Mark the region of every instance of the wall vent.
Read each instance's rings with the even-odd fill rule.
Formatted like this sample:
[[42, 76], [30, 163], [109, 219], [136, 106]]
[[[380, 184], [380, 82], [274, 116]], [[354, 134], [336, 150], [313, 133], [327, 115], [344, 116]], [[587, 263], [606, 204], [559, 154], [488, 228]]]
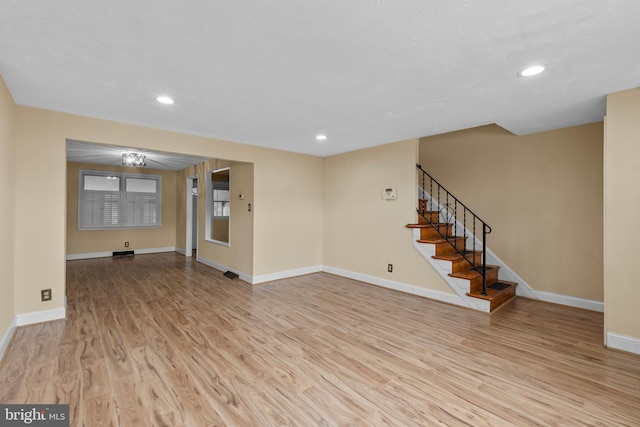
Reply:
[[113, 257], [123, 257], [134, 256], [134, 251], [132, 250], [129, 250], [125, 251], [114, 251], [113, 253]]

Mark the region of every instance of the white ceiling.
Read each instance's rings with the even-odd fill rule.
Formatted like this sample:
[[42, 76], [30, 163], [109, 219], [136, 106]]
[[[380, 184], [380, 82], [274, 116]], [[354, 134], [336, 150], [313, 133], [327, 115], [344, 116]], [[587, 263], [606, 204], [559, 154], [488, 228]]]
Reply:
[[[0, 72], [18, 104], [132, 123], [280, 149], [323, 156], [413, 137], [427, 136], [495, 122], [518, 135], [603, 120], [606, 93], [640, 86], [640, 0], [287, 0], [259, 1], [255, 0], [182, 2], [174, 0], [1, 0], [0, 5]], [[515, 74], [532, 63], [546, 64], [546, 73], [526, 80]], [[156, 95], [169, 94], [177, 101], [171, 106], [156, 103]], [[323, 143], [313, 139], [321, 131], [329, 136]]]

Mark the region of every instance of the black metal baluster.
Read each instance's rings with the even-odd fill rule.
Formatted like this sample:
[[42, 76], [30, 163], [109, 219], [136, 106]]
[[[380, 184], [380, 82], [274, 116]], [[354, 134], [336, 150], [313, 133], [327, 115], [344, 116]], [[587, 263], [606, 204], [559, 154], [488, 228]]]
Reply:
[[[475, 255], [476, 247], [476, 217], [474, 213], [473, 224], [473, 231], [472, 235], [473, 243], [473, 252]], [[473, 268], [477, 271], [475, 264], [474, 263]]]
[[429, 201], [429, 205], [427, 210], [429, 211], [432, 209], [433, 201], [433, 178], [431, 178], [430, 181]]
[[440, 211], [441, 207], [440, 198], [440, 193], [441, 185], [438, 183], [437, 182], [438, 188], [437, 204], [438, 214], [438, 223], [439, 221]]
[[[446, 198], [445, 209], [444, 208], [445, 214], [445, 223], [449, 223], [450, 218], [449, 217], [449, 210], [448, 212], [449, 206], [449, 193], [447, 190], [446, 194]], [[448, 241], [450, 236], [449, 231], [448, 224], [445, 229], [445, 237]]]
[[457, 201], [458, 203], [457, 199], [454, 199], [454, 209], [453, 234], [454, 240], [457, 236]]
[[467, 210], [465, 205], [463, 208], [463, 231], [465, 240], [465, 242], [467, 237], [466, 234], [467, 229], [466, 226], [466, 212]]
[[422, 176], [422, 184], [421, 189], [422, 187], [422, 193], [419, 201], [420, 205], [420, 211], [421, 209], [423, 216], [426, 202], [425, 193], [426, 192], [425, 185], [425, 174], [423, 171]]
[[[440, 214], [447, 220], [441, 225], [445, 225], [446, 230], [443, 234], [439, 225], [437, 226], [438, 234], [447, 239], [458, 254], [462, 255], [465, 260], [470, 263], [472, 269], [482, 274], [483, 286], [483, 294], [486, 294], [486, 235], [491, 233], [491, 227], [482, 220], [469, 209], [420, 166], [422, 165], [417, 164], [418, 169], [423, 172], [423, 192], [424, 190], [425, 175], [429, 176], [429, 201], [423, 207], [428, 209], [428, 214], [427, 221], [431, 224], [435, 223], [440, 224]], [[460, 204], [463, 210], [463, 237], [465, 244], [461, 251], [457, 246], [457, 241], [451, 242], [450, 236], [457, 240], [458, 236], [457, 232], [457, 216], [458, 204]], [[477, 250], [476, 221], [479, 221], [483, 228], [482, 244], [484, 249], [481, 251], [482, 261], [482, 267], [476, 265]], [[450, 232], [448, 227], [450, 218], [450, 200], [449, 196], [454, 199], [453, 220], [452, 227], [456, 227]], [[466, 248], [466, 240], [469, 236], [473, 238], [471, 257], [469, 257]], [[471, 236], [467, 235], [468, 228], [466, 224], [467, 218], [467, 210], [473, 222]], [[433, 187], [435, 183], [437, 187], [436, 209], [433, 208], [434, 198]], [[440, 193], [445, 191], [446, 203], [443, 209], [441, 203], [443, 197]], [[431, 212], [436, 212], [438, 216], [436, 221], [434, 221]], [[444, 208], [446, 214], [442, 213]]]

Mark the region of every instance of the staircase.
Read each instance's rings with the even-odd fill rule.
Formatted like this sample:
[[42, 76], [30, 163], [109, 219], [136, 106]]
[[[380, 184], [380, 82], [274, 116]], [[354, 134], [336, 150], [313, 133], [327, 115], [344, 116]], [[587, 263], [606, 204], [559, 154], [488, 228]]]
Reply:
[[449, 275], [448, 284], [464, 299], [478, 299], [465, 304], [470, 307], [485, 311], [492, 312], [504, 304], [515, 298], [517, 283], [499, 279], [499, 266], [486, 264], [486, 236], [492, 229], [427, 173], [421, 166], [417, 165], [422, 187], [417, 210], [418, 214], [418, 223], [405, 225], [412, 230], [419, 250], [425, 257], [431, 257], [433, 265], [441, 269], [440, 273]]

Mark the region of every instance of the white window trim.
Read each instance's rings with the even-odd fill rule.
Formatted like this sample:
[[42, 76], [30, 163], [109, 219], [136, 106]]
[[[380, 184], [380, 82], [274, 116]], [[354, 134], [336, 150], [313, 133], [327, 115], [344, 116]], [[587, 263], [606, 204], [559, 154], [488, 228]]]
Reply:
[[[80, 169], [78, 177], [78, 195], [77, 199], [78, 205], [77, 214], [77, 230], [82, 231], [114, 230], [131, 229], [152, 229], [161, 228], [162, 224], [162, 176], [149, 174], [139, 174], [123, 172]], [[108, 226], [97, 227], [85, 226], [82, 224], [84, 200], [84, 175], [115, 177], [120, 178], [120, 217], [124, 218], [124, 213], [126, 193], [125, 188], [127, 178], [133, 178], [152, 179], [157, 181], [157, 204], [158, 210], [156, 213], [157, 220], [156, 224], [150, 225], [130, 225], [120, 224], [113, 226]]]

